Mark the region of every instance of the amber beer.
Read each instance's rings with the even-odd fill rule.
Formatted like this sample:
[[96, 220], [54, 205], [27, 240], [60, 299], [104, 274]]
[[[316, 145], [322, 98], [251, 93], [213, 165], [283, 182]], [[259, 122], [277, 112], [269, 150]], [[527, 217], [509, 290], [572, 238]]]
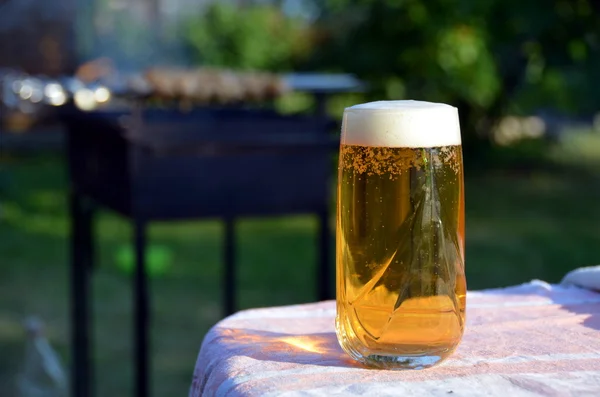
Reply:
[[370, 366], [390, 369], [401, 368], [425, 368], [440, 362], [451, 354], [460, 342], [464, 330], [466, 285], [464, 270], [464, 197], [461, 140], [457, 109], [449, 105], [415, 101], [382, 101], [353, 106], [345, 110], [341, 138], [337, 207], [337, 307], [336, 330], [341, 347], [353, 358]]

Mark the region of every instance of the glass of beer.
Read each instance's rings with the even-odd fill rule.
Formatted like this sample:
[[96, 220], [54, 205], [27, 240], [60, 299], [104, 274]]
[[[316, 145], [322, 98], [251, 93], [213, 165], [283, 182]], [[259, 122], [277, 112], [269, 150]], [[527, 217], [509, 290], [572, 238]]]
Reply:
[[453, 353], [462, 338], [465, 321], [466, 285], [464, 266], [464, 194], [461, 137], [457, 109], [445, 104], [406, 100], [370, 102], [345, 109], [342, 127], [337, 198], [336, 251], [337, 306], [336, 331], [340, 345], [352, 358], [369, 366], [388, 369], [421, 369], [437, 364]]

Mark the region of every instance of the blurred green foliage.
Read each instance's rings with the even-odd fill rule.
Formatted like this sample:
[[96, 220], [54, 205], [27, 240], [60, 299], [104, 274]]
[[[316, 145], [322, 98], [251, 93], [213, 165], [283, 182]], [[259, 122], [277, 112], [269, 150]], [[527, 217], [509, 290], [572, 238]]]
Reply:
[[487, 137], [492, 126], [506, 113], [526, 114], [545, 107], [574, 114], [590, 114], [600, 108], [600, 92], [591, 83], [600, 79], [600, 3], [589, 0], [334, 0], [312, 0], [312, 8], [319, 10], [317, 20], [311, 21], [290, 18], [274, 5], [246, 5], [240, 8], [224, 1], [213, 5], [205, 12], [186, 19], [185, 39], [196, 61], [212, 65], [251, 69], [287, 70], [319, 70], [354, 73], [370, 83], [372, 90], [363, 100], [412, 98], [448, 102], [460, 107], [466, 137]]
[[498, 118], [507, 113], [528, 113], [545, 107], [576, 114], [588, 114], [600, 108], [600, 93], [590, 83], [600, 78], [600, 24], [598, 19], [600, 3], [589, 0], [488, 0], [482, 1], [454, 0], [328, 0], [319, 3], [323, 5], [318, 25], [321, 41], [315, 52], [311, 66], [355, 73], [372, 83], [372, 98], [412, 98], [453, 103], [460, 108], [466, 132], [472, 137], [487, 134]]
[[286, 17], [279, 8], [268, 5], [251, 5], [241, 8], [229, 2], [215, 2], [202, 12], [185, 18], [183, 25], [184, 40], [192, 57], [195, 62], [215, 66], [247, 69], [281, 71], [291, 69], [296, 61], [308, 50], [303, 44], [302, 37], [306, 31], [306, 25], [302, 20]]

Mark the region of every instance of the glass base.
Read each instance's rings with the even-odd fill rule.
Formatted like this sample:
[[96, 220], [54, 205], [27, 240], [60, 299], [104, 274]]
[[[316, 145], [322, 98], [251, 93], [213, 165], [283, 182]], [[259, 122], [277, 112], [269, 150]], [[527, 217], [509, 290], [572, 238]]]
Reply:
[[342, 328], [342, 323], [343, 319], [336, 317], [336, 334], [341, 348], [353, 359], [368, 367], [380, 369], [393, 370], [419, 370], [429, 368], [439, 364], [453, 354], [460, 341], [460, 336], [452, 340], [446, 341], [445, 345], [434, 346], [423, 343], [415, 344], [416, 343], [396, 344], [392, 345], [388, 344], [381, 344], [368, 346], [362, 343], [356, 335], [351, 327]]
[[429, 368], [441, 362], [444, 358], [438, 355], [420, 356], [393, 356], [371, 355], [358, 360], [368, 366], [381, 369], [394, 370], [408, 370], [412, 369], [416, 370]]
[[454, 351], [457, 344], [451, 347], [432, 349], [415, 354], [395, 354], [391, 352], [388, 354], [377, 354], [372, 350], [358, 344], [353, 343], [345, 334], [338, 334], [338, 340], [343, 350], [353, 359], [368, 367], [380, 369], [393, 370], [419, 370], [429, 368], [439, 364], [451, 355]]

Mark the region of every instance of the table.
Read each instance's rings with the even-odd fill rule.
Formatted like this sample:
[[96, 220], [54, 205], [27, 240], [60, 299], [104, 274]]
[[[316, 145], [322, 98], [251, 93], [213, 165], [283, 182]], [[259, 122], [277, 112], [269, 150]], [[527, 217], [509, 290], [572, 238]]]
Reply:
[[366, 369], [348, 359], [337, 343], [334, 329], [335, 301], [325, 301], [320, 303], [242, 311], [219, 322], [205, 335], [195, 368], [189, 396], [329, 396], [333, 395], [420, 396], [509, 396], [513, 397], [550, 396], [600, 396], [600, 294], [580, 288], [552, 285], [539, 280], [521, 285], [502, 289], [469, 292], [467, 296], [467, 326], [464, 338], [456, 353], [440, 366], [420, 371], [391, 371]]

